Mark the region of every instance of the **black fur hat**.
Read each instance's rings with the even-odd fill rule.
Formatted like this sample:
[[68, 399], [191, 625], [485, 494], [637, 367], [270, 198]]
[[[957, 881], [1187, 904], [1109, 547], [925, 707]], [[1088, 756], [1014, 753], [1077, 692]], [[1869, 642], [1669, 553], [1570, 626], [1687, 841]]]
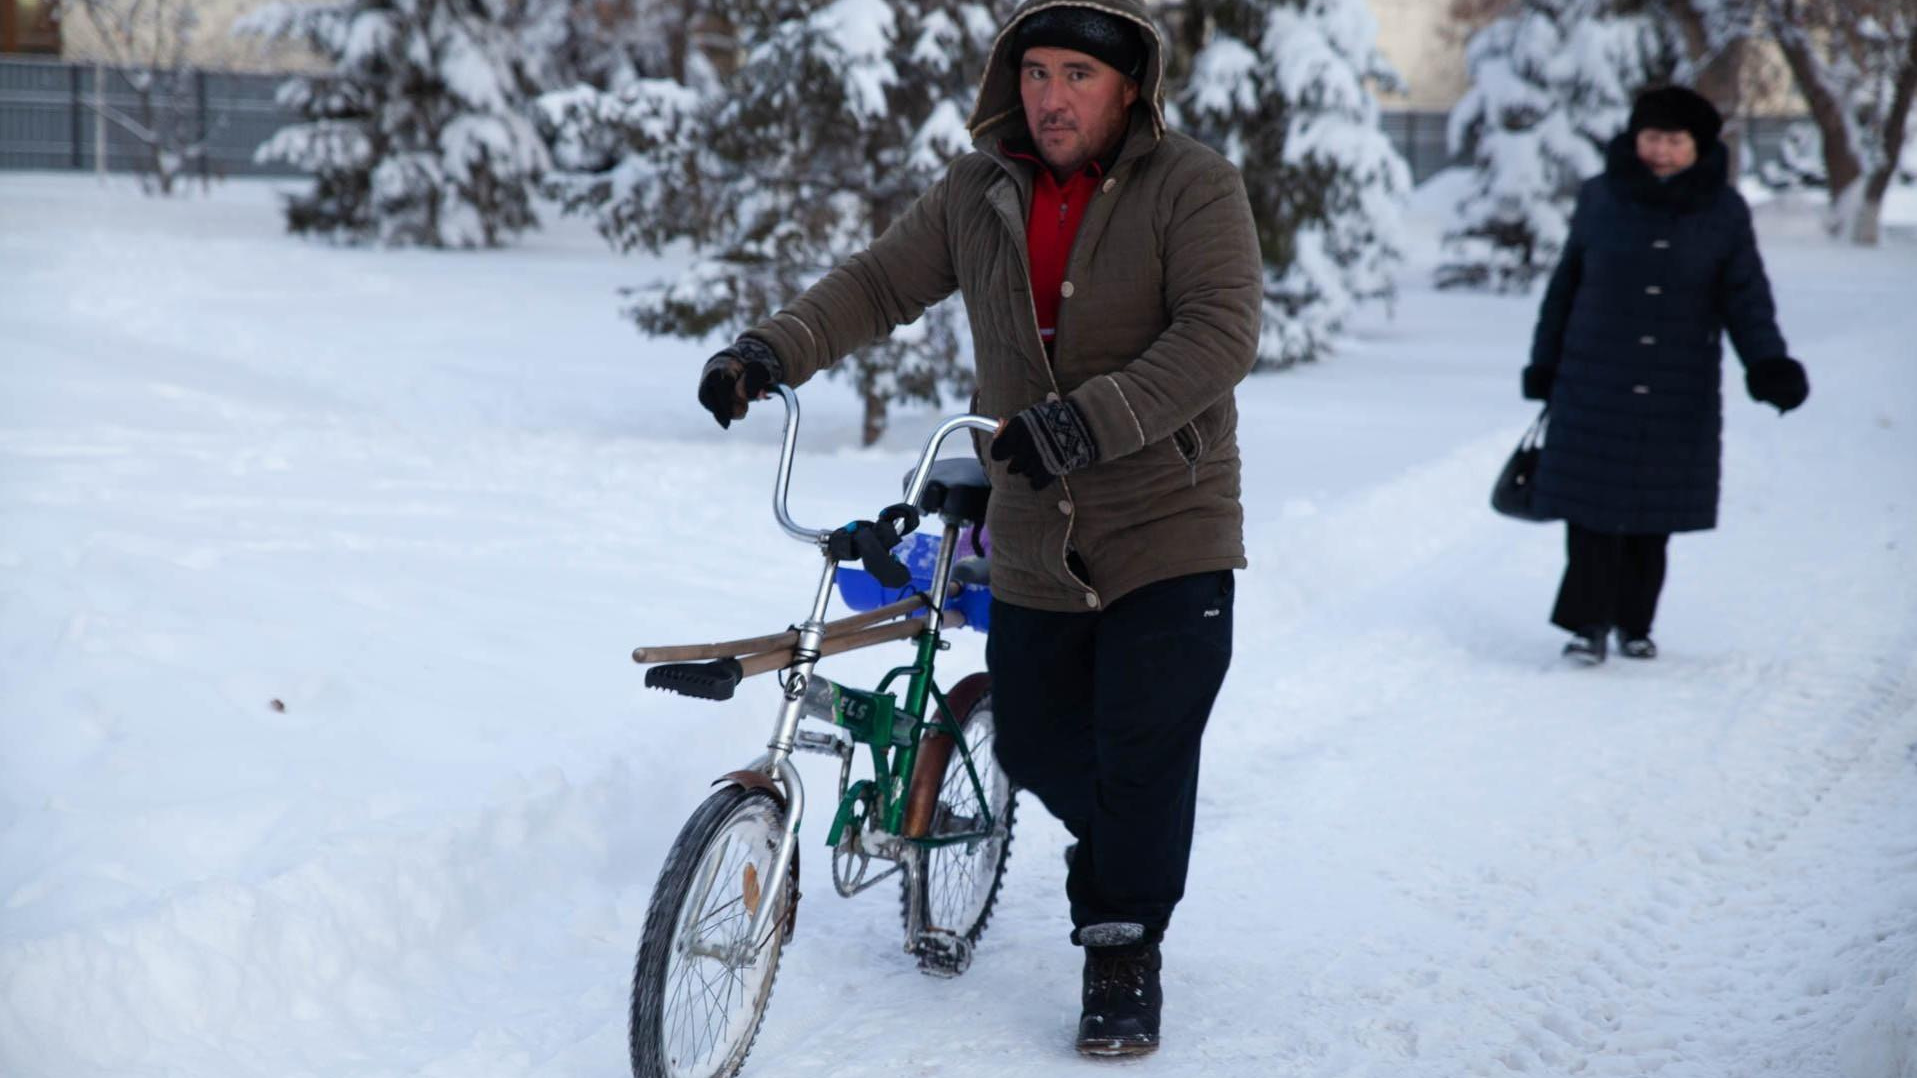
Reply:
[[1628, 133], [1634, 138], [1641, 130], [1684, 131], [1690, 133], [1701, 157], [1717, 142], [1723, 123], [1721, 115], [1708, 99], [1688, 88], [1679, 86], [1668, 86], [1645, 91], [1637, 97], [1630, 115]]
[[1139, 28], [1128, 19], [1090, 7], [1065, 4], [1043, 9], [1023, 19], [1015, 30], [1009, 59], [1015, 67], [1022, 63], [1024, 52], [1033, 47], [1052, 47], [1070, 49], [1090, 55], [1133, 79], [1141, 79], [1148, 52]]

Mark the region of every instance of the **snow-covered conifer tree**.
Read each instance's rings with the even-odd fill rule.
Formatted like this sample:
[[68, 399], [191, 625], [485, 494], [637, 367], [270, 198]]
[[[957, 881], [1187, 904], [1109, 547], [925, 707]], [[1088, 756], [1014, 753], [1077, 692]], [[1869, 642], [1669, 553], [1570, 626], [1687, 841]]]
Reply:
[[1476, 171], [1473, 186], [1457, 208], [1445, 238], [1445, 259], [1437, 273], [1438, 285], [1520, 290], [1553, 268], [1568, 231], [1570, 213], [1580, 182], [1603, 169], [1603, 145], [1624, 127], [1635, 92], [1670, 69], [1670, 52], [1656, 22], [1647, 16], [1604, 15], [1601, 0], [1518, 0], [1510, 10], [1473, 33], [1466, 51], [1473, 85], [1450, 113], [1449, 138], [1453, 153], [1469, 153]]
[[[654, 249], [672, 240], [691, 240], [699, 257], [682, 275], [631, 290], [628, 313], [648, 333], [690, 336], [735, 332], [769, 315], [882, 232], [970, 144], [963, 123], [996, 23], [988, 4], [933, 0], [813, 0], [805, 3], [735, 0], [724, 11], [742, 40], [739, 68], [712, 91], [693, 97], [685, 87], [651, 82], [614, 95], [573, 92], [544, 99], [549, 117], [560, 126], [559, 161], [570, 171], [553, 185], [571, 208], [590, 212], [615, 246]], [[868, 443], [883, 433], [888, 405], [969, 390], [971, 375], [963, 353], [964, 326], [956, 303], [948, 303], [846, 360], [834, 372], [853, 381], [865, 404], [864, 438]]]
[[1362, 0], [1225, 0], [1191, 5], [1186, 18], [1208, 18], [1212, 30], [1192, 60], [1190, 78], [1176, 100], [1183, 120], [1240, 166], [1248, 190], [1267, 266], [1264, 327], [1258, 349], [1262, 365], [1281, 366], [1323, 355], [1356, 303], [1393, 295], [1391, 271], [1398, 259], [1401, 205], [1410, 188], [1409, 169], [1381, 130], [1373, 84], [1394, 88], [1399, 81], [1376, 47], [1377, 26]]
[[344, 0], [332, 4], [276, 3], [250, 17], [243, 30], [272, 40], [298, 41], [328, 60], [333, 69], [325, 74], [292, 78], [281, 89], [281, 102], [301, 114], [302, 122], [281, 129], [258, 150], [259, 160], [285, 162], [314, 175], [313, 190], [289, 199], [286, 210], [290, 230], [350, 241], [442, 247], [495, 246], [536, 223], [529, 198], [548, 155], [525, 113], [522, 46], [516, 37], [524, 9], [510, 0]]

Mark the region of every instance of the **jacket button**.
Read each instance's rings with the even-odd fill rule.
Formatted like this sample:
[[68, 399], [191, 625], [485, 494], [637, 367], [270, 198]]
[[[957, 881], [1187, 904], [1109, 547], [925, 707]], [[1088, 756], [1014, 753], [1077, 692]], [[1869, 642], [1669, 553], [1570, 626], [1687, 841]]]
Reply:
[[1061, 499], [1056, 505], [1061, 514], [1069, 516], [1073, 510], [1073, 504], [1068, 500]]
[[1102, 190], [1108, 193], [1115, 189], [1117, 180], [1109, 178], [1104, 181], [1102, 186]]
[[1653, 336], [1648, 335], [1640, 337], [1640, 344], [1648, 346], [1656, 344], [1656, 338]]
[[1086, 605], [1090, 608], [1096, 608], [1099, 604], [1098, 598], [1095, 593], [1087, 592], [1085, 598]]
[[1669, 241], [1665, 239], [1659, 239], [1654, 241], [1652, 245], [1654, 249], [1668, 249], [1671, 245]]
[[1632, 387], [1632, 393], [1640, 395], [1648, 395], [1650, 392], [1650, 386], [1643, 384], [1637, 384]]
[[1068, 280], [1063, 282], [1060, 288], [1060, 293], [1063, 297], [1068, 298], [1072, 297], [1075, 291], [1075, 287], [1071, 281]]
[[1660, 286], [1654, 285], [1646, 287], [1646, 293], [1654, 296], [1663, 294]]

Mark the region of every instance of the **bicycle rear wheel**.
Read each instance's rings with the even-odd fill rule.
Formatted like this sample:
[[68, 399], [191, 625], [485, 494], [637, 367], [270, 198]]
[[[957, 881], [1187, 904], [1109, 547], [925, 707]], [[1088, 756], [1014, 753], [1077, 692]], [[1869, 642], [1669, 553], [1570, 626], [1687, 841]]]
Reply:
[[634, 1078], [729, 1078], [741, 1069], [756, 1037], [769, 1002], [796, 895], [796, 866], [763, 939], [750, 939], [752, 917], [762, 901], [771, 900], [770, 874], [784, 827], [784, 809], [769, 791], [729, 785], [709, 797], [685, 824], [666, 859], [650, 903], [635, 966], [629, 1033]]
[[[903, 886], [903, 911], [909, 931], [915, 907], [924, 933], [919, 941], [921, 965], [927, 972], [954, 975], [969, 965], [970, 947], [982, 937], [1001, 887], [1012, 838], [1016, 804], [1014, 788], [995, 758], [992, 699], [988, 682], [975, 696], [956, 687], [951, 697], [972, 696], [958, 717], [967, 753], [962, 755], [944, 734], [927, 737], [920, 765], [928, 774], [914, 776], [915, 787], [935, 775], [939, 791], [924, 837], [963, 834], [981, 829], [988, 812], [993, 825], [989, 837], [922, 848], [918, 871], [907, 873]], [[968, 753], [979, 782], [975, 787], [965, 764]], [[955, 962], [948, 949], [955, 945], [964, 952]], [[943, 738], [949, 743], [932, 749], [933, 737]]]

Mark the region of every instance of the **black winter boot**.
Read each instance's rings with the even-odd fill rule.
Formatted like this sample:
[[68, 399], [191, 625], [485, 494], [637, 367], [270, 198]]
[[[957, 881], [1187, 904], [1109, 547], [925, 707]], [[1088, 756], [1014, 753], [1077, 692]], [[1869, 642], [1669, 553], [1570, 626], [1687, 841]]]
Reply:
[[1078, 1053], [1089, 1056], [1132, 1056], [1149, 1054], [1159, 1047], [1162, 1004], [1160, 947], [1155, 943], [1136, 943], [1122, 946], [1086, 946], [1082, 998], [1083, 1008], [1076, 1045]]
[[1646, 635], [1632, 636], [1619, 629], [1618, 634], [1620, 653], [1627, 658], [1638, 659], [1653, 659], [1657, 657], [1657, 649], [1655, 643]]
[[1563, 655], [1567, 658], [1592, 666], [1602, 664], [1606, 658], [1609, 629], [1604, 627], [1595, 627], [1575, 634], [1563, 649]]

